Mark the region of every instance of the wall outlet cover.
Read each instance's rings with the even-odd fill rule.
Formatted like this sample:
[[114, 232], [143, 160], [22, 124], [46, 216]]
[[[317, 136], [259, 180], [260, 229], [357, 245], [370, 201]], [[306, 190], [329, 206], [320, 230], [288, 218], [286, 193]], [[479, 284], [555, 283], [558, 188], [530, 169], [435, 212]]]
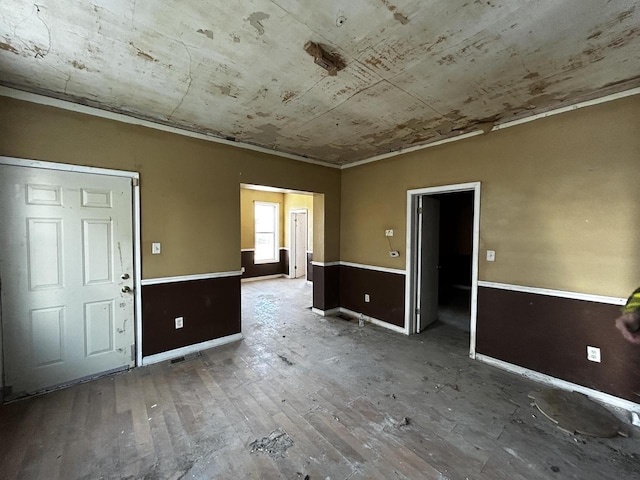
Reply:
[[496, 252], [492, 250], [487, 250], [486, 255], [486, 260], [490, 262], [494, 262], [495, 260]]
[[175, 320], [175, 328], [178, 329], [183, 328], [184, 324], [184, 318], [182, 317], [176, 317]]
[[595, 347], [591, 346], [587, 346], [587, 359], [590, 361], [600, 363], [601, 361], [601, 355], [600, 348]]
[[161, 252], [161, 243], [157, 242], [153, 242], [155, 243], [152, 243], [152, 254], [160, 254]]
[[385, 230], [385, 236], [389, 237], [393, 237], [394, 235], [394, 230], [392, 229], [389, 229]]
[[366, 303], [370, 302], [370, 295], [368, 294], [364, 294], [364, 300]]

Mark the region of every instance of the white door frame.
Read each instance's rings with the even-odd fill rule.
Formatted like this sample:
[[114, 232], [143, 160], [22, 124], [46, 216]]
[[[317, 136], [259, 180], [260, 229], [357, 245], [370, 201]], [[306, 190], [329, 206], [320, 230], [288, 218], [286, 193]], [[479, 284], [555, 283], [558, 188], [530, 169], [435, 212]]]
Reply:
[[[133, 207], [132, 215], [133, 221], [133, 253], [134, 269], [133, 273], [134, 287], [134, 316], [135, 332], [136, 366], [142, 366], [142, 326], [141, 281], [141, 237], [139, 173], [135, 172], [100, 168], [19, 158], [0, 156], [0, 164], [6, 165], [62, 171], [83, 173], [131, 178], [133, 189], [132, 195]], [[2, 355], [2, 345], [0, 336], [0, 355]], [[3, 371], [0, 377], [4, 379]]]
[[417, 333], [416, 301], [417, 297], [418, 269], [417, 261], [418, 257], [418, 225], [417, 204], [419, 196], [468, 191], [474, 191], [473, 237], [471, 303], [470, 338], [469, 358], [475, 359], [476, 353], [477, 297], [478, 289], [479, 233], [480, 229], [480, 196], [481, 182], [471, 182], [469, 183], [447, 185], [408, 190], [407, 195], [406, 267], [405, 292], [405, 334], [409, 335]]
[[294, 227], [295, 229], [294, 220], [294, 214], [298, 214], [303, 213], [307, 216], [307, 227], [305, 247], [305, 258], [306, 258], [308, 246], [308, 233], [309, 229], [308, 222], [309, 218], [308, 213], [308, 209], [293, 209], [289, 211], [289, 269], [288, 278], [295, 278], [295, 271], [294, 271], [292, 259], [297, 252], [295, 250], [295, 246], [294, 242], [295, 234]]

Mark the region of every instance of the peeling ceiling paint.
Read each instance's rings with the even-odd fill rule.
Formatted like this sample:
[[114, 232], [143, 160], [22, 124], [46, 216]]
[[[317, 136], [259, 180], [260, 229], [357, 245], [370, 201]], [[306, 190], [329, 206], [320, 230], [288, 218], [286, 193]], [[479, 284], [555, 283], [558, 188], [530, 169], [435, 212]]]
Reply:
[[[418, 145], [427, 144], [479, 129], [489, 131], [492, 126], [593, 98], [640, 86], [640, 7], [635, 0], [536, 0], [450, 0], [445, 2], [366, 0], [323, 2], [292, 0], [254, 0], [243, 2], [197, 1], [95, 0], [91, 3], [75, 0], [32, 2], [5, 0], [0, 4], [0, 84], [133, 116], [160, 123], [340, 165]], [[308, 40], [320, 44], [346, 66], [332, 77], [302, 49]]]

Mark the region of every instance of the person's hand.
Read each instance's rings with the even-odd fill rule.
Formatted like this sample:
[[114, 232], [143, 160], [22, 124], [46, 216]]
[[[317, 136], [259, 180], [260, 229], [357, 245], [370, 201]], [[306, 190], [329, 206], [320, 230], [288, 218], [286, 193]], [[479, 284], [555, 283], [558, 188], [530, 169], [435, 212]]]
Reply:
[[633, 313], [623, 313], [616, 321], [616, 326], [621, 332], [625, 339], [632, 343], [640, 345], [640, 312], [635, 312]]

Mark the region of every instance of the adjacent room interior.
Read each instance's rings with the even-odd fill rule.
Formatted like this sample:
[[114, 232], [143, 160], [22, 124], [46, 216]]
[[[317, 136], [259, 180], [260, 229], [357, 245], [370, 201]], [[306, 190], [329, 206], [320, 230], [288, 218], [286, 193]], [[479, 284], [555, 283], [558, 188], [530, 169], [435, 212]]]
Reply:
[[[640, 284], [640, 193], [637, 176], [640, 153], [640, 9], [632, 0], [541, 2], [306, 1], [202, 2], [30, 2], [6, 0], [0, 8], [0, 478], [403, 478], [476, 479], [634, 478], [640, 475], [640, 348], [632, 327], [624, 336], [615, 324], [629, 296]], [[542, 404], [551, 388], [606, 407], [608, 433], [586, 434], [584, 428], [550, 422]]]

